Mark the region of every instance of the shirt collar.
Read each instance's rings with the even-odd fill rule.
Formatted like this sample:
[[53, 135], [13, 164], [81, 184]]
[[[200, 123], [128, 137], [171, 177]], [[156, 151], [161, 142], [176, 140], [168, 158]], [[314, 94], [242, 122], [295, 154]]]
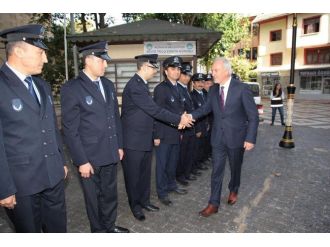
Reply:
[[20, 80], [24, 82], [25, 78], [26, 80], [27, 75], [25, 75], [14, 68], [7, 63], [9, 62], [6, 62], [6, 64], [8, 67], [8, 68], [12, 70], [17, 77], [19, 77]]
[[179, 81], [178, 82], [179, 84], [185, 88], [187, 88], [187, 85], [184, 84]]
[[142, 77], [139, 73], [135, 73], [145, 82], [143, 83], [148, 84], [148, 82], [144, 79]]
[[98, 77], [94, 80], [84, 71], [86, 70], [83, 70], [83, 73], [92, 81], [98, 81], [99, 82], [100, 81], [100, 77]]
[[229, 88], [230, 82], [232, 78], [231, 79], [231, 75], [228, 80], [223, 84], [219, 84], [221, 88], [222, 87]]

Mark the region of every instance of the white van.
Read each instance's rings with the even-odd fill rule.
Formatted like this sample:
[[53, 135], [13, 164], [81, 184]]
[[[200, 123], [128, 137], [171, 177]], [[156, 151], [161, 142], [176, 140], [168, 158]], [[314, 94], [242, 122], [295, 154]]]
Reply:
[[248, 85], [251, 90], [253, 94], [254, 100], [257, 106], [260, 121], [264, 120], [261, 117], [263, 113], [263, 105], [261, 104], [260, 87], [259, 83], [257, 82], [242, 82]]

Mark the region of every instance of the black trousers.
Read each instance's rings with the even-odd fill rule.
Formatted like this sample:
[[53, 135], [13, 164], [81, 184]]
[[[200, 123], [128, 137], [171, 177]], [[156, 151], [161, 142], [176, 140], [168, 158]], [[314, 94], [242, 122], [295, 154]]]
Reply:
[[124, 149], [124, 158], [122, 162], [125, 182], [125, 185], [129, 203], [132, 213], [138, 212], [142, 210], [141, 206], [150, 205], [150, 193], [151, 175], [151, 171], [152, 151], [140, 151], [128, 149]]
[[90, 222], [91, 232], [106, 232], [110, 231], [114, 229], [117, 215], [117, 164], [111, 164], [105, 166], [97, 167], [93, 166], [94, 172], [92, 176], [88, 178], [84, 178], [79, 175], [84, 195], [85, 203], [88, 217]]
[[211, 194], [210, 198], [209, 203], [216, 206], [219, 206], [220, 202], [221, 193], [226, 161], [227, 157], [228, 157], [230, 167], [231, 175], [230, 181], [228, 187], [230, 192], [236, 192], [237, 194], [240, 185], [241, 169], [243, 160], [244, 152], [244, 148], [229, 148], [226, 144], [222, 143], [218, 146], [212, 146], [212, 161], [213, 165], [211, 177]]
[[21, 233], [40, 233], [41, 231], [53, 233], [65, 233], [67, 230], [67, 223], [65, 199], [64, 186], [64, 182], [62, 179], [55, 187], [47, 189], [35, 194], [26, 196], [16, 196], [16, 201], [17, 203], [14, 209], [6, 209], [6, 213], [14, 225], [16, 232]]
[[179, 178], [185, 178], [189, 177], [190, 173], [191, 173], [194, 160], [193, 152], [195, 151], [196, 140], [195, 135], [190, 135], [192, 136], [187, 135], [183, 135], [180, 145], [180, 156], [178, 165], [176, 171], [176, 176]]

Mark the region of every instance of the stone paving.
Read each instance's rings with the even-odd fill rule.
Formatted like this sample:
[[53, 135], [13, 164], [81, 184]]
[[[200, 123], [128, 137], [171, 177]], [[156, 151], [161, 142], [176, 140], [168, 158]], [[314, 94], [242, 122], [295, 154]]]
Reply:
[[[146, 220], [142, 222], [136, 221], [129, 209], [123, 180], [122, 165], [118, 164], [118, 188], [119, 200], [117, 224], [128, 228], [133, 232], [150, 233], [148, 232], [169, 233], [175, 232], [186, 233], [212, 233], [263, 232], [270, 233], [293, 232], [306, 233], [313, 232], [330, 233], [330, 151], [329, 110], [330, 104], [313, 102], [306, 104], [302, 101], [295, 104], [297, 112], [294, 116], [293, 136], [295, 143], [295, 149], [282, 149], [278, 145], [285, 129], [278, 123], [274, 126], [269, 126], [269, 108], [265, 107], [265, 121], [260, 124], [257, 144], [254, 150], [246, 153], [242, 170], [242, 178], [238, 201], [235, 205], [231, 206], [226, 204], [228, 193], [229, 167], [226, 168], [219, 213], [207, 218], [198, 217], [198, 212], [207, 205], [210, 189], [210, 177], [211, 169], [203, 172], [202, 176], [187, 187], [189, 193], [185, 195], [169, 194], [174, 203], [170, 208], [160, 204], [156, 196], [154, 176], [152, 178], [152, 202], [162, 209], [158, 212], [152, 213], [146, 212]], [[69, 232], [90, 232], [81, 190], [74, 167], [70, 166], [70, 174], [67, 182], [66, 191]], [[13, 232], [3, 209], [0, 209], [0, 232]], [[299, 124], [310, 118], [310, 113], [318, 116], [312, 124], [308, 125]], [[320, 118], [324, 120], [321, 125], [317, 122]]]

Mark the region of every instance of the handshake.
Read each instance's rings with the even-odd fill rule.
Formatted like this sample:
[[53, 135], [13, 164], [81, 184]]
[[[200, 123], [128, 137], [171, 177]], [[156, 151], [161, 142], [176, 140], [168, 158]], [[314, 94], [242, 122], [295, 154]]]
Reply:
[[187, 127], [191, 127], [193, 126], [193, 122], [195, 122], [195, 120], [193, 119], [191, 114], [187, 114], [185, 111], [181, 116], [181, 120], [178, 126], [178, 129], [183, 129]]

